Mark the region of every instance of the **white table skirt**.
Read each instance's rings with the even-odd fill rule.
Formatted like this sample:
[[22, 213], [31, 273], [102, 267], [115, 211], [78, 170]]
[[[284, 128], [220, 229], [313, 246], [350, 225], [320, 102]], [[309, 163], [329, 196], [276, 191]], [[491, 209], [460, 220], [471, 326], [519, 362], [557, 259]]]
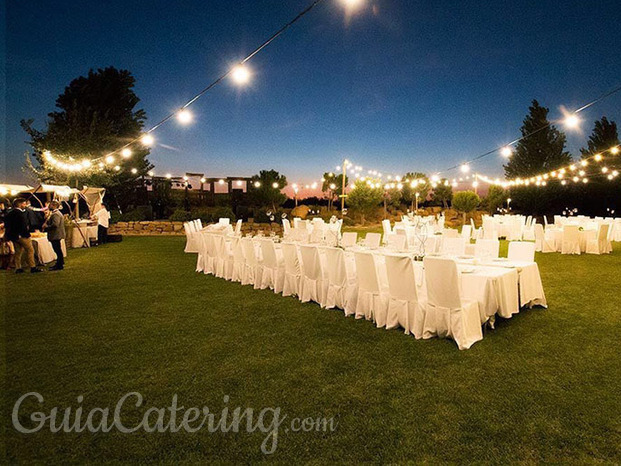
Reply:
[[[56, 260], [56, 255], [53, 249], [51, 244], [47, 238], [43, 237], [31, 237], [32, 241], [37, 243], [37, 257], [40, 263], [46, 264], [55, 260]], [[65, 240], [61, 240], [61, 244], [64, 256], [66, 257], [66, 245]]]
[[93, 226], [89, 226], [84, 224], [80, 224], [79, 228], [74, 224], [72, 229], [71, 246], [74, 248], [89, 247], [88, 241], [92, 238], [97, 240], [98, 236], [98, 229], [97, 225]]

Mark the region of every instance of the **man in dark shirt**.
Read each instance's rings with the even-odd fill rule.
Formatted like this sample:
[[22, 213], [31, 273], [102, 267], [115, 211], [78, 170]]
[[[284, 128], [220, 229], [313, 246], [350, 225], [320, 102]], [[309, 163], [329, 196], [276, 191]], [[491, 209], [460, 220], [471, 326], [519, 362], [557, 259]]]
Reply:
[[17, 198], [13, 203], [14, 208], [5, 216], [5, 238], [13, 242], [15, 249], [15, 261], [16, 273], [23, 273], [23, 263], [30, 268], [31, 273], [41, 272], [41, 270], [35, 267], [34, 250], [32, 243], [27, 213], [25, 212], [26, 200], [22, 198]]

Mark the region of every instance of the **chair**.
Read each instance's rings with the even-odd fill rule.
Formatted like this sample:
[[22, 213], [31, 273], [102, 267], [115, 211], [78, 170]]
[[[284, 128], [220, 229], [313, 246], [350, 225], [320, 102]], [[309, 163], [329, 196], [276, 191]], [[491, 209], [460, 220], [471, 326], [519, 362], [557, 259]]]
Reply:
[[283, 238], [287, 238], [290, 236], [291, 232], [291, 224], [289, 220], [285, 218], [285, 219], [282, 220], [283, 226]]
[[215, 274], [216, 270], [216, 264], [215, 235], [207, 232], [202, 232], [203, 244], [203, 273], [208, 274]]
[[357, 232], [344, 232], [342, 235], [341, 242], [341, 246], [346, 247], [351, 247], [356, 245], [357, 241]]
[[462, 238], [443, 238], [442, 243], [440, 254], [456, 256], [461, 256], [465, 255], [466, 241]]
[[478, 239], [474, 247], [474, 256], [478, 258], [485, 259], [495, 259], [499, 257], [500, 241], [496, 239]]
[[388, 250], [396, 252], [402, 252], [406, 250], [406, 238], [405, 234], [392, 234], [388, 239], [386, 246]]
[[394, 236], [395, 234], [392, 229], [390, 224], [390, 220], [386, 219], [385, 218], [382, 222], [383, 234], [383, 238], [384, 244], [388, 244], [389, 237]]
[[282, 243], [282, 247], [285, 270], [282, 293], [283, 296], [300, 296], [301, 276], [301, 268], [298, 256], [297, 246], [293, 243]]
[[242, 227], [242, 223], [243, 223], [242, 219], [238, 220], [237, 220], [235, 229], [234, 234], [234, 235], [239, 237], [241, 235]]
[[535, 224], [534, 228], [535, 238], [535, 250], [543, 253], [556, 252], [556, 248], [545, 236], [544, 227], [540, 224]]
[[374, 233], [370, 232], [366, 234], [364, 241], [364, 246], [368, 248], [373, 249], [379, 248], [381, 241], [381, 234], [379, 233]]
[[442, 230], [442, 234], [443, 238], [459, 238], [459, 234], [458, 230], [450, 228], [445, 228]]
[[257, 257], [254, 244], [252, 238], [241, 238], [242, 249], [244, 257], [244, 266], [241, 284], [244, 285], [253, 285], [255, 289], [259, 289], [261, 281], [261, 265]]
[[242, 238], [236, 237], [231, 240], [231, 247], [233, 258], [233, 262], [231, 276], [231, 280], [237, 282], [241, 282], [242, 280], [244, 267], [245, 263], [241, 241]]
[[313, 229], [310, 235], [310, 242], [320, 244], [318, 243], [323, 243], [323, 242], [325, 238], [325, 224], [323, 223], [316, 223], [313, 225]]
[[609, 252], [609, 241], [608, 237], [609, 229], [609, 224], [601, 224], [598, 229], [596, 238], [591, 240], [587, 241], [586, 248], [586, 253], [591, 254], [604, 254]]
[[222, 235], [214, 235], [215, 257], [215, 271], [214, 275], [219, 278], [223, 278], [231, 281], [234, 258], [232, 253], [229, 248], [226, 238]]
[[387, 303], [385, 298], [386, 294], [382, 292], [379, 281], [374, 257], [371, 252], [357, 251], [354, 255], [356, 267], [356, 276], [358, 288], [358, 294], [355, 313], [357, 319], [362, 318], [375, 321], [377, 327], [382, 327], [386, 325]]
[[323, 247], [319, 250], [325, 255], [328, 280], [328, 284], [326, 298], [324, 307], [328, 309], [335, 308], [343, 309], [346, 316], [355, 313], [354, 302], [356, 295], [356, 284], [354, 279], [348, 275], [344, 252], [341, 248], [327, 247]]
[[386, 328], [391, 329], [401, 325], [407, 335], [413, 333], [416, 338], [422, 338], [423, 318], [424, 316], [419, 303], [416, 287], [416, 280], [411, 257], [406, 256], [390, 255], [385, 256], [388, 284], [388, 306], [386, 322]]
[[579, 227], [576, 225], [564, 225], [562, 231], [561, 254], [581, 254], [579, 236]]
[[186, 245], [183, 252], [190, 253], [199, 253], [199, 247], [198, 243], [199, 241], [198, 237], [198, 233], [195, 229], [193, 222], [186, 222], [183, 224], [186, 236]]
[[473, 230], [471, 225], [464, 225], [462, 226], [461, 237], [469, 241], [472, 235]]
[[328, 282], [325, 276], [323, 265], [316, 246], [308, 245], [299, 245], [302, 262], [302, 277], [300, 297], [300, 302], [306, 302], [313, 301], [320, 304], [323, 308], [327, 291]]
[[426, 339], [436, 336], [441, 337], [453, 337], [460, 350], [468, 349], [476, 342], [483, 339], [478, 302], [474, 301], [470, 302], [461, 298], [459, 280], [456, 263], [452, 260], [444, 258], [424, 257], [425, 278], [427, 293], [427, 305], [424, 311], [422, 337]]
[[536, 247], [534, 242], [518, 241], [513, 241], [509, 243], [508, 250], [508, 259], [512, 261], [529, 262], [534, 262], [535, 256], [535, 251]]
[[273, 289], [276, 294], [282, 292], [285, 273], [284, 261], [277, 256], [274, 243], [271, 239], [261, 239], [259, 243], [263, 259], [262, 262], [262, 275], [260, 288], [264, 289], [268, 288]]
[[221, 225], [229, 226], [230, 224], [230, 218], [219, 218], [218, 224]]

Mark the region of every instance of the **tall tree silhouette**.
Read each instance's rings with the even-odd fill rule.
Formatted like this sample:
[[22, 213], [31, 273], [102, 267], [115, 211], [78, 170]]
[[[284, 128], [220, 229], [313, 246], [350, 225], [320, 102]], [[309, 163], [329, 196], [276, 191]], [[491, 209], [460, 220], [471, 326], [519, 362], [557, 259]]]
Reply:
[[[115, 154], [113, 163], [100, 167], [98, 163], [93, 163], [92, 168], [74, 173], [59, 170], [50, 164], [42, 154], [47, 150], [65, 162], [77, 162], [99, 158], [141, 136], [146, 116], [144, 110], [135, 108], [140, 100], [134, 92], [135, 79], [129, 71], [109, 67], [104, 69], [90, 70], [87, 75], [73, 79], [56, 101], [57, 110], [48, 114], [48, 119], [45, 130], [38, 130], [33, 127], [34, 120], [21, 120], [22, 127], [30, 137], [29, 143], [33, 149], [34, 163], [28, 158], [26, 166], [39, 180], [76, 186], [88, 185], [103, 186], [118, 192], [130, 188], [133, 182], [153, 167], [146, 158], [150, 150], [139, 143], [131, 147], [131, 156], [125, 157]], [[122, 169], [116, 170], [117, 165]]]
[[533, 100], [528, 113], [524, 120], [520, 132], [525, 138], [516, 144], [515, 150], [511, 158], [504, 167], [506, 178], [527, 177], [556, 169], [571, 162], [571, 155], [565, 150], [566, 136], [548, 121], [549, 109], [539, 105], [538, 100]]

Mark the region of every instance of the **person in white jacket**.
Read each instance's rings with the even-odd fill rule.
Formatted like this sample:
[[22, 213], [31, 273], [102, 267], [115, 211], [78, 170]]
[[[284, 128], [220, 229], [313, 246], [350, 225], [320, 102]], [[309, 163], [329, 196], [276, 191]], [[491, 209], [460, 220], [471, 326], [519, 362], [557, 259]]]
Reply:
[[102, 203], [100, 209], [93, 215], [93, 219], [98, 221], [98, 240], [99, 244], [103, 244], [107, 243], [107, 235], [109, 226], [110, 214], [106, 207], [105, 203]]

